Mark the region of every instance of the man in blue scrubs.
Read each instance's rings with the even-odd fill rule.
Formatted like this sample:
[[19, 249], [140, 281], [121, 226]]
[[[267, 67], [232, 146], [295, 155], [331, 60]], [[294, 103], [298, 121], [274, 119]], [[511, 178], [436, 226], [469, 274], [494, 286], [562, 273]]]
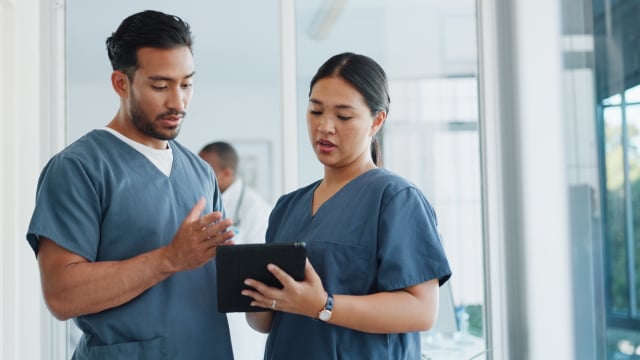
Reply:
[[129, 16], [107, 40], [107, 50], [113, 69], [110, 83], [120, 99], [120, 107], [105, 128], [93, 130], [53, 157], [45, 167], [39, 179], [34, 213], [26, 237], [37, 256], [45, 301], [53, 315], [61, 320], [73, 318], [83, 333], [73, 359], [233, 359], [226, 316], [217, 312], [216, 275], [213, 260], [218, 246], [227, 242], [234, 235], [228, 229], [233, 223], [223, 218], [221, 197], [213, 171], [204, 161], [174, 140], [178, 134], [191, 97], [194, 68], [191, 33], [188, 24], [178, 17], [154, 11], [145, 11]]

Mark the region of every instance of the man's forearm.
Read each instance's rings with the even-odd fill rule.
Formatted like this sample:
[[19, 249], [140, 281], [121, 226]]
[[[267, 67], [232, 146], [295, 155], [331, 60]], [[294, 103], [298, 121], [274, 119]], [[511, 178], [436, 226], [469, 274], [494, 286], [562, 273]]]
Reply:
[[173, 274], [171, 267], [163, 253], [164, 247], [123, 261], [78, 262], [67, 264], [57, 264], [48, 266], [58, 266], [57, 269], [42, 269], [43, 273], [54, 274], [43, 277], [43, 290], [46, 302], [51, 311], [58, 319], [63, 320], [82, 315], [95, 313], [121, 305], [130, 301], [145, 291]]

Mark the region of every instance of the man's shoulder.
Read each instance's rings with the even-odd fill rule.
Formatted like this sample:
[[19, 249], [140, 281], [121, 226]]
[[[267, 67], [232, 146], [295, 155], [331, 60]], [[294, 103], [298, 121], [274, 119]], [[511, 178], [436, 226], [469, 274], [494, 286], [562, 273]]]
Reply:
[[99, 154], [104, 152], [104, 150], [113, 148], [115, 144], [113, 140], [117, 140], [114, 136], [103, 130], [92, 130], [69, 144], [63, 149], [52, 157], [55, 158], [72, 158], [80, 160], [92, 159]]

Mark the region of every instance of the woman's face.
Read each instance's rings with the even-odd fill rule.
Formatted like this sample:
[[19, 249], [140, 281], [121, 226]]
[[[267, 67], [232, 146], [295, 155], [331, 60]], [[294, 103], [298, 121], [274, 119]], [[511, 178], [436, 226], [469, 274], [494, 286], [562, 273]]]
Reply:
[[314, 85], [310, 93], [307, 115], [307, 121], [310, 140], [317, 158], [326, 166], [336, 168], [341, 168], [353, 165], [357, 166], [372, 162], [370, 151], [372, 137], [377, 133], [387, 114], [383, 111], [373, 116], [362, 95], [350, 84], [339, 77], [329, 77], [318, 80]]

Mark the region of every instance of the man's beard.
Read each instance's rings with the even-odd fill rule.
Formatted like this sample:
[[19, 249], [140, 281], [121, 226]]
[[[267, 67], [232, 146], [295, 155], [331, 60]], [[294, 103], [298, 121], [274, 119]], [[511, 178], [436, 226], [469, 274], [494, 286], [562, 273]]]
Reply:
[[[176, 138], [180, 131], [180, 126], [178, 126], [174, 129], [167, 129], [168, 133], [161, 132], [162, 129], [157, 129], [155, 121], [152, 121], [146, 112], [139, 106], [139, 103], [136, 99], [133, 94], [130, 108], [132, 123], [140, 132], [153, 138], [160, 140], [172, 140]], [[186, 112], [180, 112], [173, 110], [162, 113], [156, 117], [156, 121], [167, 116], [172, 116], [179, 115], [184, 118], [186, 116]]]

